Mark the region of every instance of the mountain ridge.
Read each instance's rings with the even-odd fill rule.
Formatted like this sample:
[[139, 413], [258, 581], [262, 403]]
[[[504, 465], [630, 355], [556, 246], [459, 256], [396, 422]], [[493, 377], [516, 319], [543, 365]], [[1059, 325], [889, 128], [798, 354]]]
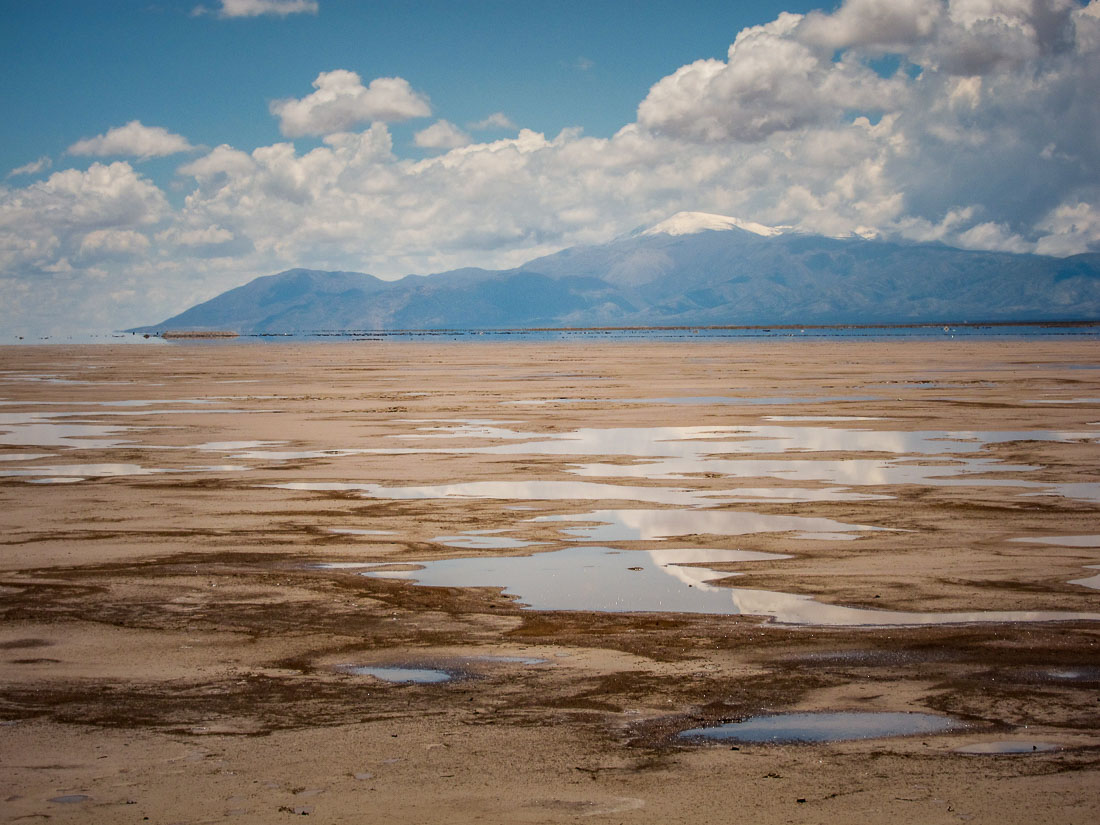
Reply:
[[705, 326], [1100, 320], [1100, 253], [1086, 253], [1062, 259], [1030, 254], [962, 250], [935, 243], [900, 242], [860, 237], [829, 238], [707, 213], [680, 213], [654, 226], [598, 245], [572, 247], [504, 271], [470, 268], [387, 281], [366, 274], [297, 268], [257, 278], [156, 324], [127, 330], [151, 334], [168, 330], [229, 329], [242, 333], [288, 333], [324, 330], [465, 329], [612, 326]]

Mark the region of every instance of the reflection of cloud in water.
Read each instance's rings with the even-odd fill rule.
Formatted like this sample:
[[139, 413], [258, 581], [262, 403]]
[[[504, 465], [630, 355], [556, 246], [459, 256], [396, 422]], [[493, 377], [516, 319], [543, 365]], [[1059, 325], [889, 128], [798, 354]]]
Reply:
[[[1100, 573], [1089, 577], [1073, 580], [1068, 583], [1078, 585], [1094, 589], [1100, 589]], [[1100, 566], [1096, 565], [1088, 565], [1087, 569], [1100, 569]]]
[[459, 535], [434, 537], [431, 541], [453, 547], [473, 549], [509, 549], [536, 546], [537, 542], [521, 540], [507, 535], [499, 535], [505, 530], [475, 530], [465, 532]]
[[576, 547], [521, 557], [450, 559], [422, 562], [417, 570], [365, 570], [362, 575], [409, 580], [428, 586], [500, 588], [531, 609], [608, 612], [666, 612], [762, 616], [779, 623], [826, 626], [872, 626], [1055, 621], [1064, 620], [1100, 620], [1100, 613], [1009, 611], [930, 613], [861, 609], [820, 603], [808, 596], [756, 590], [720, 587], [707, 582], [734, 574], [680, 566], [689, 562], [747, 561], [751, 557], [727, 550], [670, 550], [664, 555], [647, 551], [619, 551], [604, 547]]
[[[1023, 473], [1039, 468], [1031, 465], [1009, 465], [992, 458], [969, 455], [989, 445], [1024, 440], [1065, 442], [1097, 440], [1098, 433], [1045, 430], [993, 431], [902, 431], [830, 426], [761, 425], [729, 427], [583, 428], [563, 434], [526, 433], [497, 426], [508, 422], [477, 421], [445, 423], [398, 437], [410, 440], [487, 440], [495, 443], [473, 446], [375, 448], [367, 451], [385, 454], [424, 453], [505, 455], [622, 456], [639, 459], [634, 464], [588, 463], [575, 465], [571, 471], [582, 476], [613, 478], [687, 479], [707, 473], [741, 478], [768, 477], [859, 486], [907, 484], [1041, 487], [1053, 494], [1090, 501], [1100, 500], [1100, 488], [1083, 485], [1054, 486], [1011, 478], [973, 479], [976, 474]], [[832, 489], [791, 492], [746, 490], [727, 500], [859, 500], [865, 495]], [[913, 458], [855, 458], [814, 460], [802, 458], [738, 459], [730, 456], [829, 452], [885, 454], [889, 456], [940, 457], [936, 465], [921, 464]]]
[[[645, 478], [665, 480], [681, 480], [703, 473], [712, 473], [734, 478], [759, 478], [770, 477], [803, 481], [815, 481], [856, 486], [877, 486], [901, 484], [927, 484], [944, 485], [952, 483], [949, 479], [980, 473], [1001, 472], [1023, 472], [1039, 469], [1033, 465], [1006, 465], [994, 459], [969, 457], [951, 459], [947, 462], [924, 464], [894, 459], [663, 459], [631, 464], [589, 463], [573, 465], [569, 471], [585, 477], [620, 478]], [[966, 484], [985, 485], [1011, 484], [1019, 486], [1032, 486], [1030, 482], [1020, 482], [1013, 479], [967, 479]]]
[[372, 450], [379, 453], [434, 452], [473, 454], [623, 455], [642, 457], [696, 459], [723, 454], [749, 454], [797, 452], [871, 452], [897, 454], [942, 455], [974, 452], [989, 444], [1023, 440], [1057, 441], [1094, 440], [1099, 436], [1094, 432], [1069, 432], [1042, 430], [1012, 431], [903, 431], [856, 428], [758, 425], [726, 427], [584, 428], [561, 434], [527, 433], [484, 424], [468, 425], [457, 423], [449, 426], [430, 428], [396, 437], [409, 440], [480, 439], [508, 442], [488, 446], [433, 449], [400, 448]]
[[1069, 536], [1023, 537], [1008, 540], [1015, 543], [1032, 543], [1048, 545], [1071, 547], [1100, 547], [1100, 535], [1077, 535]]
[[168, 468], [151, 468], [129, 463], [99, 463], [97, 464], [41, 465], [17, 468], [0, 467], [0, 477], [21, 477], [31, 479], [39, 483], [70, 483], [92, 478], [139, 476], [177, 472], [233, 472], [248, 469], [242, 466], [226, 465], [196, 466], [176, 469]]
[[595, 522], [563, 530], [577, 540], [614, 542], [638, 540], [657, 540], [671, 537], [701, 534], [725, 536], [785, 532], [795, 533], [794, 538], [808, 538], [853, 539], [857, 532], [875, 530], [879, 528], [844, 523], [827, 518], [779, 515], [727, 510], [659, 510], [621, 509], [617, 510], [600, 510], [583, 514], [542, 516], [535, 518], [534, 522]]
[[18, 446], [61, 447], [93, 449], [106, 449], [129, 443], [120, 438], [112, 437], [128, 431], [124, 427], [96, 424], [72, 423], [57, 421], [63, 414], [59, 413], [12, 414], [0, 412], [0, 444]]
[[656, 487], [635, 487], [587, 482], [561, 481], [515, 481], [501, 482], [482, 481], [439, 485], [400, 487], [389, 487], [372, 483], [334, 482], [291, 482], [266, 486], [285, 489], [315, 491], [339, 491], [358, 492], [368, 497], [398, 500], [464, 498], [510, 500], [620, 500], [649, 502], [674, 505], [695, 506], [719, 503], [722, 492], [697, 491]]
[[1061, 483], [1036, 485], [1044, 488], [1043, 490], [1025, 494], [1031, 496], [1052, 495], [1080, 501], [1095, 502], [1100, 502], [1100, 482], [1071, 482], [1069, 483]]

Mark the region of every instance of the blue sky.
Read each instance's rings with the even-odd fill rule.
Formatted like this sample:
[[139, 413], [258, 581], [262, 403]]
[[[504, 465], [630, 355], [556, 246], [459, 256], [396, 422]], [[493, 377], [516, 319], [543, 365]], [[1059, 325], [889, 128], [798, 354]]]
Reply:
[[[400, 76], [429, 97], [438, 116], [463, 125], [503, 111], [518, 125], [551, 135], [568, 126], [580, 126], [590, 135], [608, 137], [633, 118], [635, 107], [655, 81], [696, 58], [724, 56], [734, 35], [744, 27], [772, 20], [781, 11], [810, 10], [813, 2], [578, 1], [452, 0], [318, 0], [318, 12], [231, 18], [193, 13], [203, 3], [142, 0], [4, 2], [4, 45], [0, 66], [6, 83], [0, 169], [12, 169], [46, 155], [57, 158], [73, 143], [135, 119], [185, 135], [195, 144], [253, 147], [280, 140], [278, 122], [268, 114], [268, 100], [306, 95], [319, 72], [346, 68], [365, 78]], [[415, 123], [393, 129], [410, 144]]]
[[504, 267], [575, 244], [597, 243], [682, 210], [708, 211], [809, 232], [942, 242], [963, 247], [1068, 255], [1100, 249], [1100, 0], [849, 0], [833, 5], [808, 2], [368, 2], [345, 0], [99, 0], [92, 2], [0, 0], [4, 118], [0, 118], [0, 336], [117, 328], [153, 322], [252, 278], [295, 266], [363, 271], [390, 278], [467, 266]]

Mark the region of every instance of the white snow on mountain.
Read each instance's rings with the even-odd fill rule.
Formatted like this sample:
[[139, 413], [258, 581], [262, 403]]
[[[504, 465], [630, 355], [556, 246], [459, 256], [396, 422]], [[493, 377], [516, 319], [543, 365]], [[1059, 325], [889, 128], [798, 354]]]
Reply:
[[741, 229], [762, 236], [769, 237], [782, 234], [782, 229], [750, 221], [746, 221], [733, 217], [701, 212], [692, 212], [684, 211], [676, 214], [646, 230], [640, 234], [647, 235], [657, 234], [680, 235], [694, 234], [705, 231], [720, 231], [732, 229]]

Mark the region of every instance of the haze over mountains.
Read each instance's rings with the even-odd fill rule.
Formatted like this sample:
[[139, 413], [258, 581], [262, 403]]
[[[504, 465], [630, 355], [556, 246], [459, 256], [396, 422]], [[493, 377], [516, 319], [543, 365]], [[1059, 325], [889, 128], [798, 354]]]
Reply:
[[258, 278], [163, 321], [134, 331], [225, 329], [245, 334], [310, 332], [325, 330], [470, 329], [545, 327], [928, 323], [1100, 319], [1100, 253], [1061, 257], [963, 250], [932, 243], [900, 243], [859, 237], [833, 238], [791, 232], [725, 216], [689, 211], [602, 245], [571, 248], [503, 272], [472, 268], [387, 282], [366, 274], [296, 269]]

